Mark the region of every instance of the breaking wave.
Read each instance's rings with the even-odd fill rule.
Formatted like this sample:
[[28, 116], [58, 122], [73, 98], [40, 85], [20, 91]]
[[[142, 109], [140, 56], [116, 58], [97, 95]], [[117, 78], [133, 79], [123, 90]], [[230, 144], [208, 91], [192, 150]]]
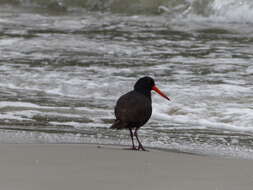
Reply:
[[253, 19], [253, 1], [247, 0], [243, 0], [239, 1], [235, 0], [127, 0], [129, 1], [123, 0], [0, 0], [0, 5], [14, 6], [18, 7], [27, 8], [31, 9], [32, 8], [37, 10], [40, 9], [47, 11], [56, 13], [61, 12], [63, 13], [71, 11], [76, 11], [81, 9], [85, 9], [91, 11], [97, 11], [127, 14], [133, 15], [144, 14], [150, 15], [157, 14], [163, 14], [175, 17], [181, 17], [186, 18], [198, 16], [199, 17], [207, 18], [211, 17], [215, 21], [240, 22], [244, 22], [251, 23]]

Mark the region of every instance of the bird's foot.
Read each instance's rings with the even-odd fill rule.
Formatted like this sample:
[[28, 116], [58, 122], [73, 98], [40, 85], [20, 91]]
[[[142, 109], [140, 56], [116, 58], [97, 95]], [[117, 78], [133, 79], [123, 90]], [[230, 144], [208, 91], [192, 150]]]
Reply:
[[130, 147], [130, 150], [138, 150], [134, 145], [131, 149]]
[[130, 150], [137, 151], [139, 149], [134, 146], [133, 147], [127, 148], [126, 149], [126, 150]]
[[146, 150], [142, 145], [139, 145], [138, 148], [138, 150], [147, 151], [148, 152], [147, 148]]

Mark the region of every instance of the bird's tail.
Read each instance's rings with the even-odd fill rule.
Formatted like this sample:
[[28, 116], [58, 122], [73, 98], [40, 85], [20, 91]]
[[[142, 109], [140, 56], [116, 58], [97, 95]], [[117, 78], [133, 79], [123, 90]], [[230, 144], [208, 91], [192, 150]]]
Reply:
[[127, 127], [127, 124], [125, 123], [123, 123], [119, 120], [115, 120], [113, 124], [111, 125], [110, 129], [122, 129]]

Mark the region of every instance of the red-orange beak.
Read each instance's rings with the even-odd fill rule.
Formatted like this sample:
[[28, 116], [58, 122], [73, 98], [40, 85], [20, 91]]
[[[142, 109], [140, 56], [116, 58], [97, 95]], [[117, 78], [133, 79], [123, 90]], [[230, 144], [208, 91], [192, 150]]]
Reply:
[[158, 94], [170, 101], [170, 98], [161, 91], [160, 91], [159, 87], [158, 89], [155, 85], [152, 87], [152, 90], [156, 91]]

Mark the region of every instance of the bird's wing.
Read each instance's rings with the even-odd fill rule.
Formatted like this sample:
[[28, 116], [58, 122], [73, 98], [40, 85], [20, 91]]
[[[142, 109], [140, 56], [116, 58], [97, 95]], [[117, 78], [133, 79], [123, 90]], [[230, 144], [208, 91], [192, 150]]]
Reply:
[[118, 101], [115, 108], [115, 112], [116, 118], [123, 122], [130, 123], [136, 123], [140, 125], [146, 123], [146, 121], [150, 118], [152, 110], [151, 105], [151, 101], [147, 98], [141, 94], [132, 91], [122, 96]]

